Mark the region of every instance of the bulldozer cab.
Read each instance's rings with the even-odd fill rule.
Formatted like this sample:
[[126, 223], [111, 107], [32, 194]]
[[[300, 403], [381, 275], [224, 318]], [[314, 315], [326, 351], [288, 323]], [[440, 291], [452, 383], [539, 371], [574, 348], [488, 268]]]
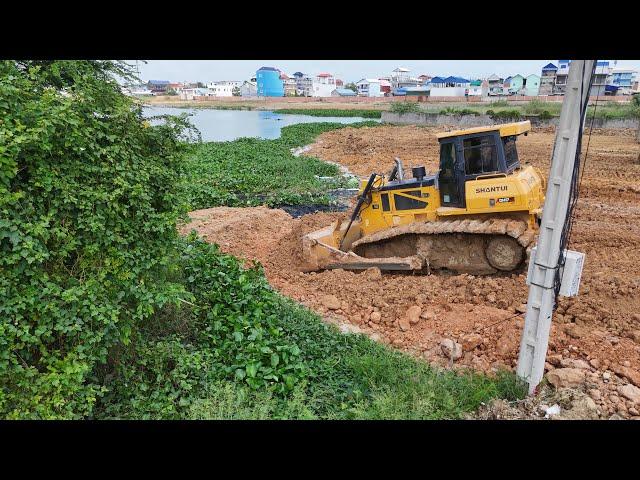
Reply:
[[465, 193], [466, 182], [474, 180], [480, 177], [487, 178], [500, 175], [508, 175], [520, 166], [515, 142], [518, 135], [527, 133], [530, 129], [530, 121], [525, 121], [486, 127], [481, 127], [444, 133], [437, 135], [440, 145], [440, 166], [437, 178], [441, 205], [447, 207], [466, 208]]

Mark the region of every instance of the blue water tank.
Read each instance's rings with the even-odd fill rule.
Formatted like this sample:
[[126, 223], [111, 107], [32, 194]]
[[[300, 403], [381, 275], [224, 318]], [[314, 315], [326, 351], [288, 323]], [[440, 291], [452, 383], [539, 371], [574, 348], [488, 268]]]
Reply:
[[273, 97], [280, 97], [284, 96], [284, 86], [283, 82], [280, 78], [280, 72], [276, 69], [272, 67], [263, 67], [256, 71], [257, 94], [258, 96]]

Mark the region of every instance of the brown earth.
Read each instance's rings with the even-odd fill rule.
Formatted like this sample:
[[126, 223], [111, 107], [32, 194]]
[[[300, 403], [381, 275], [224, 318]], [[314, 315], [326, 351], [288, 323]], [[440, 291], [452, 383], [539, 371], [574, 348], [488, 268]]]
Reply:
[[[341, 270], [307, 273], [299, 272], [301, 237], [304, 233], [329, 225], [339, 214], [320, 213], [293, 219], [284, 211], [258, 207], [254, 208], [215, 208], [191, 213], [193, 221], [182, 230], [194, 228], [209, 241], [218, 243], [223, 251], [262, 263], [269, 282], [282, 293], [306, 305], [331, 321], [348, 325], [376, 339], [442, 366], [466, 367], [489, 372], [504, 366], [512, 369], [516, 365], [523, 319], [521, 313], [528, 297], [524, 273], [494, 276], [381, 274], [376, 269], [358, 273]], [[579, 297], [560, 298], [549, 341], [548, 368], [574, 366], [571, 362], [582, 359], [586, 374], [581, 390], [591, 392], [600, 418], [616, 414], [626, 418], [639, 416], [640, 405], [618, 393], [620, 386], [630, 383], [640, 387], [640, 270], [637, 266], [640, 253], [640, 166], [634, 163], [640, 147], [635, 141], [633, 131], [600, 132], [584, 139], [583, 152], [589, 150], [569, 248], [587, 253]], [[422, 164], [433, 172], [437, 166], [438, 148], [434, 128], [410, 126], [394, 127], [382, 126], [358, 129], [346, 128], [322, 134], [307, 154], [343, 164], [360, 176], [389, 171], [394, 156], [401, 157], [406, 167]], [[531, 163], [547, 175], [554, 137], [553, 131], [545, 129], [520, 138], [518, 146], [521, 161]], [[451, 339], [463, 346], [462, 356], [455, 360], [443, 357], [442, 339]]]

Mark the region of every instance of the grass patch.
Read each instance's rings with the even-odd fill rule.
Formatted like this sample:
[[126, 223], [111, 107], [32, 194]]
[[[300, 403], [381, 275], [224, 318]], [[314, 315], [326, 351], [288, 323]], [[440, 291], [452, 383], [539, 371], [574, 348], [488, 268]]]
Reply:
[[[346, 179], [340, 176], [338, 167], [309, 156], [293, 156], [291, 149], [310, 144], [320, 133], [347, 126], [339, 123], [312, 123], [291, 125], [283, 128], [280, 139], [268, 140], [244, 138], [228, 142], [212, 142], [199, 145], [187, 160], [187, 200], [192, 210], [220, 206], [254, 206], [264, 204], [272, 206], [280, 205], [329, 204], [330, 200], [325, 193], [331, 189], [346, 186]], [[348, 125], [354, 128], [378, 125], [373, 122], [362, 122]], [[317, 177], [335, 177], [333, 181], [319, 180]]]
[[359, 117], [373, 119], [380, 119], [382, 113], [380, 110], [362, 109], [277, 109], [272, 112], [279, 114], [289, 114], [306, 115], [320, 117]]

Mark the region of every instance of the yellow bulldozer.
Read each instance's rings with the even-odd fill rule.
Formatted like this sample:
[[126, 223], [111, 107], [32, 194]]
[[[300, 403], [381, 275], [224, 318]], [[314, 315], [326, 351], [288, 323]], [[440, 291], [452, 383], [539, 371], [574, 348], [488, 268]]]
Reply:
[[304, 236], [302, 242], [305, 271], [328, 269], [364, 269], [375, 267], [385, 270], [407, 270], [429, 273], [435, 269], [479, 275], [513, 271], [523, 267], [529, 250], [533, 245], [540, 223], [544, 198], [543, 176], [534, 166], [521, 164], [516, 147], [516, 139], [531, 130], [530, 121], [526, 121], [447, 132], [436, 135], [440, 145], [439, 172], [428, 176], [424, 166], [413, 167], [411, 179], [406, 177], [401, 160], [396, 157], [395, 165], [387, 175], [373, 173], [368, 180], [361, 183], [356, 206], [350, 219], [341, 218], [332, 225]]

